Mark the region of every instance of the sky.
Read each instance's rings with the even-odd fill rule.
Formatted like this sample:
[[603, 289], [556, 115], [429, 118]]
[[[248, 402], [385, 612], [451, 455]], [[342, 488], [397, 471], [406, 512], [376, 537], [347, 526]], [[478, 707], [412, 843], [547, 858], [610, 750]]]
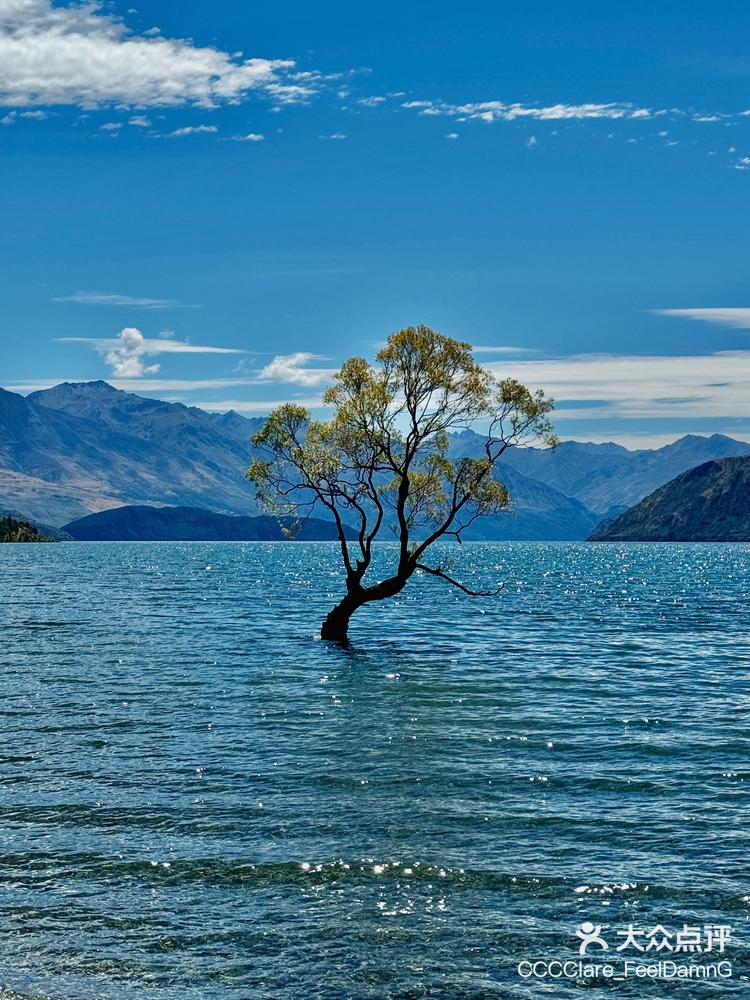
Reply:
[[750, 280], [748, 248], [750, 181], [750, 6], [740, 2], [475, 2], [247, 2], [51, 3], [44, 0], [0, 0], [0, 198], [3, 254], [0, 385], [24, 393], [66, 381], [100, 379], [143, 395], [255, 416], [290, 398], [315, 408], [332, 373], [352, 353], [372, 358], [391, 331], [420, 322], [475, 345], [476, 357], [498, 375], [515, 377], [557, 399], [555, 422], [560, 437], [654, 448], [687, 433], [724, 433], [750, 441]]

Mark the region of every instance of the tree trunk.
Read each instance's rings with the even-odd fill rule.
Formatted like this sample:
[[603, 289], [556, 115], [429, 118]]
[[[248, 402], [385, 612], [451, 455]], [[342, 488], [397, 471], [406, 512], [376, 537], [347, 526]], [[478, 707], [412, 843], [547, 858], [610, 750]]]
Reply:
[[352, 615], [365, 602], [353, 599], [349, 594], [335, 607], [327, 615], [321, 627], [321, 639], [345, 643], [348, 639], [348, 627]]
[[371, 587], [352, 586], [347, 594], [336, 607], [331, 610], [324, 621], [321, 628], [321, 638], [344, 643], [348, 640], [348, 628], [350, 620], [355, 611], [369, 602], [383, 600], [394, 596], [402, 590], [411, 575], [412, 570], [388, 578]]

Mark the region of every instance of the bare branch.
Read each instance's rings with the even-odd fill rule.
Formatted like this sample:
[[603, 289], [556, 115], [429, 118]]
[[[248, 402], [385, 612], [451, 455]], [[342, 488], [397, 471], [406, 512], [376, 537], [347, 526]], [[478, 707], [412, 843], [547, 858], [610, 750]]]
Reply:
[[484, 597], [495, 596], [501, 592], [504, 587], [502, 582], [495, 590], [485, 591], [474, 591], [467, 587], [448, 575], [440, 569], [428, 566], [420, 563], [416, 563], [415, 568], [424, 572], [442, 579], [461, 590], [463, 592], [472, 597]]

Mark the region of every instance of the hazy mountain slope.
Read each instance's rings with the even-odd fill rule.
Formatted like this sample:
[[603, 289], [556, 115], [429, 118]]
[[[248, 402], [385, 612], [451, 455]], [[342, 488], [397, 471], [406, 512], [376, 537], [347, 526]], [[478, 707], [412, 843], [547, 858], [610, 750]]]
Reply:
[[250, 439], [256, 424], [235, 414], [213, 415], [177, 404], [141, 399], [100, 383], [66, 384], [25, 398], [5, 391], [0, 398], [0, 503], [27, 511], [35, 517], [61, 523], [73, 516], [130, 502], [200, 506], [232, 513], [258, 513], [252, 489], [243, 476], [252, 452]]
[[25, 517], [60, 525], [73, 518], [91, 511], [122, 503], [118, 499], [106, 496], [100, 485], [88, 488], [78, 487], [71, 483], [56, 484], [0, 467], [0, 509], [11, 509], [23, 512]]
[[554, 540], [558, 541], [579, 540], [586, 538], [600, 520], [599, 516], [574, 499], [569, 497], [506, 466], [501, 466], [497, 471], [496, 478], [503, 482], [509, 490], [513, 510], [495, 517], [483, 517], [474, 522], [462, 536], [467, 540]]
[[[545, 484], [519, 472], [503, 460], [496, 468], [495, 478], [503, 482], [509, 490], [513, 511], [496, 517], [481, 518], [468, 529], [464, 536], [468, 540], [541, 540], [579, 540], [586, 537], [601, 518], [576, 500]], [[452, 437], [449, 452], [450, 457], [465, 456], [479, 458], [484, 456], [484, 438], [471, 432]]]
[[596, 476], [606, 479], [614, 478], [632, 460], [634, 453], [619, 445], [612, 443], [599, 444], [564, 441], [556, 449], [524, 448], [511, 448], [503, 455], [503, 462], [527, 476], [538, 480], [585, 503], [582, 497], [586, 483]]
[[[268, 516], [247, 517], [218, 514], [208, 510], [185, 507], [125, 506], [77, 519], [64, 526], [64, 531], [77, 540], [84, 541], [253, 541], [282, 540], [286, 538], [278, 519]], [[333, 523], [311, 517], [293, 537], [297, 540], [333, 540], [338, 537]], [[348, 529], [349, 536], [354, 537], [354, 530]]]
[[671, 444], [656, 450], [635, 452], [631, 461], [617, 473], [610, 476], [595, 474], [576, 492], [578, 498], [595, 510], [605, 511], [614, 506], [623, 504], [632, 505], [679, 474], [713, 459], [750, 455], [750, 445], [718, 434], [707, 437], [688, 435]]
[[[750, 444], [716, 434], [709, 437], [688, 435], [671, 444], [658, 449], [631, 451], [614, 443], [599, 444], [565, 441], [557, 449], [511, 448], [503, 455], [502, 463], [579, 501], [590, 509], [604, 514], [614, 508], [628, 507], [680, 473], [711, 459], [750, 454]], [[452, 445], [456, 454], [480, 455], [484, 446], [483, 438], [469, 430], [454, 437]]]
[[591, 541], [750, 541], [750, 456], [709, 461], [684, 473], [658, 489], [622, 515], [600, 527], [591, 536]]

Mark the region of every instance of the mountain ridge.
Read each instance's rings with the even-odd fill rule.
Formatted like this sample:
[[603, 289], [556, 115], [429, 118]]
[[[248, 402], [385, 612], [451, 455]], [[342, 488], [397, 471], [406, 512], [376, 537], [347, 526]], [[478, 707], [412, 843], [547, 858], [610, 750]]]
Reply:
[[[261, 513], [244, 471], [254, 455], [250, 438], [264, 421], [232, 411], [221, 413], [127, 393], [102, 381], [65, 383], [24, 396], [0, 389], [0, 505], [47, 524], [60, 525], [92, 513], [128, 505], [187, 506], [229, 515], [256, 516]], [[514, 448], [505, 452], [495, 474], [509, 486], [515, 514], [477, 521], [467, 538], [576, 540], [588, 537], [602, 519], [628, 507], [677, 474], [710, 458], [750, 453], [750, 444], [724, 437], [688, 435], [661, 449], [632, 451], [615, 443], [563, 442], [558, 449]], [[451, 437], [452, 456], [483, 454], [484, 436], [469, 429]]]
[[[300, 541], [332, 541], [338, 538], [334, 522], [310, 517], [295, 530], [294, 518], [279, 519], [268, 515], [250, 516], [225, 515], [204, 509], [180, 506], [170, 507], [158, 507], [147, 505], [126, 505], [76, 519], [62, 528], [75, 541], [279, 541], [289, 538]], [[344, 526], [348, 538], [356, 538], [354, 529]]]
[[672, 479], [615, 519], [603, 524], [591, 534], [589, 541], [750, 541], [750, 455], [712, 460], [693, 468]]

